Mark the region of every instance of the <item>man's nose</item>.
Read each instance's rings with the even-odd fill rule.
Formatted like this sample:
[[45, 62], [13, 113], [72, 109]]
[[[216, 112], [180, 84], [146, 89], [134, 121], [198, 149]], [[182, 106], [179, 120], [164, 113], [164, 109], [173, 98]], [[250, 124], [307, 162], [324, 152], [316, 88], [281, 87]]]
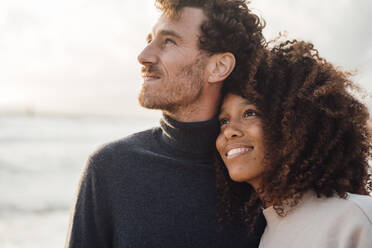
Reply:
[[157, 63], [157, 57], [155, 49], [152, 47], [151, 43], [147, 45], [138, 56], [138, 58], [137, 58], [140, 64], [144, 65], [153, 64]]
[[230, 125], [223, 130], [224, 134], [224, 136], [228, 139], [236, 138], [238, 137], [242, 137], [244, 134], [238, 126], [234, 125]]

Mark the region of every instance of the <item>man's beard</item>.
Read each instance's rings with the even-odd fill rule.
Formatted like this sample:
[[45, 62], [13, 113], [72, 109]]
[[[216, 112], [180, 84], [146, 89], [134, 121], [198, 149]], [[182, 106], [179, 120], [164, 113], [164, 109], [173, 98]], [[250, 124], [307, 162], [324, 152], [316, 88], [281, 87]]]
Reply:
[[[173, 77], [164, 82], [156, 83], [158, 85], [145, 84], [143, 85], [138, 98], [140, 105], [146, 108], [153, 109], [159, 109], [170, 113], [174, 113], [180, 109], [187, 107], [198, 100], [202, 92], [204, 80], [203, 75], [206, 64], [205, 55], [201, 55], [199, 54], [193, 62], [181, 68], [177, 74]], [[161, 72], [155, 65], [151, 65], [150, 67], [141, 69], [155, 74]]]

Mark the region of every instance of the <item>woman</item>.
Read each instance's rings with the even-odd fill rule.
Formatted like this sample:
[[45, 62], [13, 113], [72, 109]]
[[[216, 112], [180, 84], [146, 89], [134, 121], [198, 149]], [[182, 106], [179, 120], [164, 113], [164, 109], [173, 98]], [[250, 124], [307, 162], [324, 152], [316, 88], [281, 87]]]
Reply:
[[371, 158], [371, 135], [367, 130], [368, 109], [348, 92], [348, 88], [357, 89], [349, 79], [350, 75], [336, 68], [320, 57], [312, 44], [298, 41], [286, 41], [272, 48], [265, 53], [252, 81], [226, 86], [224, 99], [219, 117], [221, 126], [221, 130], [216, 142], [217, 149], [223, 161], [217, 167], [217, 184], [221, 198], [219, 211], [222, 221], [243, 218], [252, 228], [263, 211], [267, 224], [259, 246], [264, 248], [277, 247], [372, 247], [372, 198], [368, 195], [372, 189], [372, 183], [368, 162]]

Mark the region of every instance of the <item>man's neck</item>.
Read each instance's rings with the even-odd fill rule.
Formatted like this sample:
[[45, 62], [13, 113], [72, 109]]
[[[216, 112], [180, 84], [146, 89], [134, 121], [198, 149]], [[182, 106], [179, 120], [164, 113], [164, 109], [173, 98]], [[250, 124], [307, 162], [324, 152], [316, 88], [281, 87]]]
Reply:
[[186, 106], [180, 107], [173, 111], [169, 111], [163, 110], [163, 113], [167, 115], [173, 119], [180, 122], [200, 122], [209, 120], [213, 118], [217, 113], [219, 107], [220, 101], [220, 96], [213, 98], [209, 97], [209, 98], [202, 97], [197, 101], [190, 105]]
[[200, 122], [209, 120], [213, 118], [216, 113], [216, 111], [205, 111], [207, 110], [202, 111], [199, 109], [193, 109], [187, 108], [189, 109], [181, 109], [177, 111], [173, 112], [163, 111], [164, 114], [167, 115], [173, 119], [180, 122]]

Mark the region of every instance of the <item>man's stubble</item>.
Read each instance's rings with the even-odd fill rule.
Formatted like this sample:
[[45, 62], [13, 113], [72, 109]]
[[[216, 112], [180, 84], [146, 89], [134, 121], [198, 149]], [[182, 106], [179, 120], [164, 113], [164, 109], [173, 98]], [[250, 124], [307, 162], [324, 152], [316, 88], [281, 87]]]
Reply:
[[[188, 109], [192, 104], [196, 103], [202, 94], [204, 81], [204, 72], [206, 64], [206, 59], [205, 55], [199, 54], [193, 62], [182, 67], [177, 74], [165, 82], [163, 82], [155, 87], [154, 85], [146, 84], [143, 85], [138, 98], [140, 105], [146, 108], [162, 110], [169, 113], [174, 113], [178, 112], [182, 109]], [[157, 71], [156, 67], [153, 71]]]

